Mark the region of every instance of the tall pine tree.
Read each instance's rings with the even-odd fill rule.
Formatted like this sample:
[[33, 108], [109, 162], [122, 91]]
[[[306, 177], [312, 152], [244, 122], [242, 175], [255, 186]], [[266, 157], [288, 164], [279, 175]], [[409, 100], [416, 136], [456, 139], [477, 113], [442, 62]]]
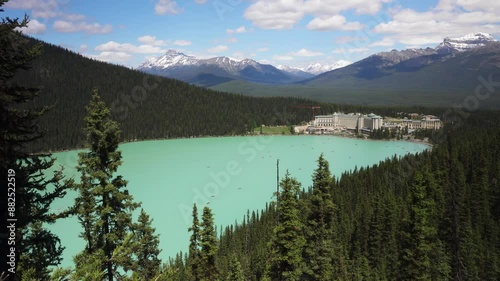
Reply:
[[431, 196], [436, 186], [433, 177], [426, 166], [423, 172], [417, 171], [414, 176], [411, 188], [410, 209], [410, 219], [404, 233], [404, 240], [402, 270], [404, 280], [447, 280], [451, 272], [448, 255], [445, 251], [443, 243], [439, 240], [435, 218], [436, 206], [435, 200]]
[[[48, 279], [48, 266], [54, 266], [60, 264], [62, 249], [59, 238], [43, 227], [43, 223], [53, 223], [58, 215], [50, 211], [51, 203], [58, 198], [62, 198], [65, 194], [66, 186], [61, 184], [62, 172], [56, 172], [53, 176], [49, 176], [44, 172], [53, 166], [54, 161], [48, 153], [35, 155], [30, 153], [29, 147], [33, 142], [42, 138], [43, 133], [37, 124], [38, 117], [44, 115], [49, 108], [33, 108], [31, 102], [40, 92], [39, 88], [20, 85], [12, 81], [17, 71], [31, 68], [31, 61], [40, 55], [42, 50], [40, 45], [32, 45], [17, 29], [26, 27], [29, 21], [26, 15], [22, 20], [17, 19], [3, 18], [0, 24], [0, 174], [0, 185], [6, 189], [1, 193], [0, 206], [1, 220], [6, 223], [8, 219], [18, 219], [15, 223], [15, 251], [11, 253], [10, 248], [14, 245], [8, 244], [9, 230], [2, 224], [0, 231], [0, 273], [10, 274], [9, 280], [21, 280], [23, 272], [32, 271], [37, 278]], [[15, 268], [7, 264], [7, 254], [15, 255]], [[0, 0], [1, 8], [8, 0]], [[7, 192], [12, 195], [7, 198]]]
[[278, 195], [278, 204], [277, 211], [279, 219], [278, 225], [274, 229], [274, 235], [270, 244], [271, 258], [266, 271], [266, 277], [273, 281], [281, 281], [283, 280], [292, 281], [301, 280], [303, 263], [301, 256], [305, 242], [303, 235], [303, 225], [300, 219], [298, 205], [298, 196], [300, 189], [300, 183], [295, 179], [291, 177], [287, 170], [285, 177], [280, 183], [281, 191]]
[[130, 245], [125, 244], [125, 247], [128, 247], [127, 255], [120, 257], [127, 259], [131, 254], [134, 258], [129, 267], [133, 272], [133, 278], [140, 280], [154, 280], [157, 275], [159, 274], [161, 261], [158, 257], [161, 251], [159, 248], [159, 235], [155, 233], [155, 228], [152, 227], [152, 220], [142, 208], [138, 218], [138, 222], [133, 225], [133, 233]]
[[240, 263], [235, 255], [233, 255], [230, 261], [229, 270], [229, 272], [225, 280], [228, 281], [243, 281], [245, 280], [243, 271]]
[[190, 275], [190, 280], [195, 281], [201, 281], [200, 260], [200, 249], [199, 251], [200, 235], [198, 213], [196, 203], [193, 206], [193, 211], [192, 215], [193, 219], [193, 225], [189, 229], [190, 232], [192, 232], [190, 239], [188, 258], [187, 262], [188, 264]]
[[331, 197], [330, 191], [332, 180], [333, 180], [329, 169], [329, 164], [324, 158], [322, 153], [318, 160], [318, 166], [313, 176], [313, 181], [312, 194], [307, 200], [307, 215], [305, 233], [306, 243], [304, 249], [304, 260], [305, 264], [303, 280], [319, 280], [324, 281], [329, 280], [333, 280], [334, 234], [333, 228], [335, 207]]
[[201, 270], [202, 281], [213, 281], [217, 280], [219, 274], [218, 269], [216, 265], [216, 258], [218, 250], [218, 242], [216, 234], [212, 212], [209, 207], [205, 206], [203, 210], [200, 237], [201, 253], [200, 251], [201, 266], [200, 270]]
[[120, 176], [113, 176], [122, 162], [121, 151], [118, 150], [120, 131], [116, 122], [110, 119], [110, 110], [101, 99], [97, 90], [94, 90], [87, 111], [85, 132], [90, 150], [79, 154], [77, 171], [81, 172], [81, 183], [74, 185], [81, 195], [75, 199], [75, 207], [79, 219], [84, 229], [83, 237], [87, 243], [85, 254], [90, 256], [102, 250], [104, 257], [102, 265], [107, 280], [112, 281], [119, 273], [118, 269], [131, 261], [113, 260], [113, 254], [116, 248], [124, 242], [132, 228], [132, 211], [139, 206], [125, 188], [127, 182]]

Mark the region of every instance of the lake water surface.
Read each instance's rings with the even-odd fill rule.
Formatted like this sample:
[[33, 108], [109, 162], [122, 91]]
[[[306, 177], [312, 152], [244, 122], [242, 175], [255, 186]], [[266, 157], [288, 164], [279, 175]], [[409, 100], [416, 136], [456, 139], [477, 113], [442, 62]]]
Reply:
[[[326, 136], [264, 136], [260, 137], [226, 137], [149, 141], [121, 144], [123, 163], [118, 172], [128, 181], [127, 189], [154, 220], [153, 226], [160, 235], [161, 258], [165, 261], [178, 252], [187, 250], [190, 236], [188, 228], [191, 224], [192, 206], [196, 201], [200, 215], [204, 205], [208, 205], [213, 211], [216, 224], [225, 226], [241, 220], [248, 210], [259, 210], [264, 208], [266, 203], [272, 200], [276, 187], [276, 161], [280, 160], [280, 179], [288, 171], [302, 183], [302, 187], [306, 188], [312, 184], [311, 176], [316, 166], [316, 161], [322, 152], [330, 164], [330, 169], [335, 176], [339, 176], [342, 172], [358, 167], [372, 165], [394, 155], [401, 155], [420, 152], [429, 147], [425, 145], [403, 141], [372, 141]], [[60, 237], [65, 249], [63, 266], [72, 266], [72, 256], [84, 249], [84, 241], [78, 237], [82, 229], [75, 218], [71, 218], [58, 221], [49, 228]], [[76, 169], [78, 150], [53, 154], [57, 158], [55, 166], [64, 165], [66, 176], [80, 179]], [[66, 198], [53, 203], [55, 210], [71, 205], [75, 194], [71, 194]]]

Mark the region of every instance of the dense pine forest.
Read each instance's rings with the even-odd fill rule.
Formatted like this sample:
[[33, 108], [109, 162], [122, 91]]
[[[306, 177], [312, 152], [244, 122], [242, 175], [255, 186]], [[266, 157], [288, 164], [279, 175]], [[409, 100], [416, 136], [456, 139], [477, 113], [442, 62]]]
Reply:
[[[92, 61], [57, 47], [45, 45], [22, 36], [16, 29], [27, 24], [28, 18], [18, 20], [6, 19], [0, 25], [0, 143], [1, 185], [16, 190], [2, 193], [1, 201], [2, 225], [10, 218], [12, 227], [2, 226], [0, 235], [2, 249], [0, 280], [180, 280], [273, 280], [500, 280], [500, 113], [479, 111], [468, 114], [441, 114], [445, 123], [444, 130], [426, 133], [434, 142], [433, 148], [423, 153], [385, 160], [372, 167], [360, 167], [335, 178], [330, 171], [339, 159], [326, 159], [319, 154], [312, 186], [303, 186], [289, 173], [282, 177], [276, 199], [260, 211], [250, 210], [240, 223], [216, 230], [217, 215], [207, 206], [194, 206], [189, 249], [166, 262], [159, 260], [159, 237], [153, 226], [162, 221], [153, 221], [126, 188], [127, 179], [116, 173], [123, 160], [118, 144], [124, 140], [163, 137], [184, 137], [246, 133], [254, 124], [291, 123], [308, 119], [309, 111], [287, 114], [294, 106], [311, 102], [306, 100], [277, 98], [257, 99], [208, 91], [173, 80], [155, 78], [121, 67]], [[66, 216], [76, 216], [81, 226], [80, 238], [85, 241], [85, 247], [74, 258], [74, 268], [59, 268], [63, 246], [58, 237], [46, 229], [46, 225]], [[54, 164], [49, 154], [32, 154], [33, 150], [72, 148], [84, 145], [88, 150], [79, 154], [78, 164], [79, 180], [63, 179], [60, 170], [49, 176], [43, 172]], [[59, 214], [50, 212], [51, 203], [65, 196], [69, 188], [78, 194], [73, 205]], [[322, 105], [322, 110], [363, 110], [367, 107]], [[379, 114], [400, 112], [401, 108], [375, 108]], [[147, 90], [145, 96], [126, 93], [137, 86]], [[67, 60], [54, 59], [50, 68], [51, 56], [68, 55]], [[63, 65], [77, 58], [73, 65]], [[139, 210], [140, 214], [135, 218], [132, 213]], [[131, 103], [119, 109], [130, 98]], [[41, 90], [33, 85], [44, 85]], [[430, 114], [439, 109], [429, 109]], [[0, 0], [0, 8], [6, 1]]]

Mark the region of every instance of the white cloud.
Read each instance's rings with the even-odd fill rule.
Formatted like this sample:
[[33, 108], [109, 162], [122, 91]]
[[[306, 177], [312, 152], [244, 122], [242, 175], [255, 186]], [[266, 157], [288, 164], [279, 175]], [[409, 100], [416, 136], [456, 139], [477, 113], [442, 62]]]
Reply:
[[299, 9], [304, 4], [304, 0], [277, 0], [273, 1], [263, 0], [258, 0], [247, 9], [244, 14], [245, 18], [252, 21], [254, 25], [264, 29], [290, 29], [304, 16], [304, 12]]
[[137, 41], [144, 44], [155, 46], [163, 46], [167, 45], [166, 41], [162, 40], [158, 40], [155, 36], [146, 35], [137, 38]]
[[195, 0], [195, 2], [199, 4], [203, 4], [206, 3], [206, 0]]
[[354, 11], [359, 14], [366, 14], [373, 15], [380, 11], [384, 3], [390, 2], [392, 0], [352, 0], [348, 1], [344, 0], [277, 0], [273, 1], [265, 0], [256, 0], [253, 4], [248, 7], [244, 14], [245, 18], [251, 21], [255, 25], [264, 29], [290, 29], [306, 15], [310, 15], [315, 17], [310, 23], [309, 28], [313, 30], [358, 30], [363, 27], [359, 22], [347, 23], [345, 20], [339, 24], [339, 17], [343, 17], [340, 13], [348, 11]]
[[238, 41], [238, 39], [234, 37], [230, 37], [225, 40], [229, 43], [237, 43]]
[[40, 34], [45, 32], [46, 31], [46, 27], [45, 24], [41, 23], [37, 20], [35, 19], [33, 19], [29, 21], [26, 27], [18, 28], [15, 29], [25, 34]]
[[340, 44], [344, 44], [356, 41], [357, 39], [357, 37], [351, 36], [343, 36], [335, 38], [335, 43]]
[[320, 52], [316, 52], [308, 50], [303, 48], [303, 49], [298, 50], [300, 51], [290, 53], [289, 55], [294, 56], [309, 57], [320, 56], [324, 55], [324, 54]]
[[228, 34], [240, 33], [244, 33], [247, 32], [246, 28], [245, 26], [241, 26], [237, 28], [233, 30], [234, 29], [227, 29], [226, 32]]
[[76, 22], [62, 21], [58, 20], [53, 23], [53, 28], [55, 31], [68, 33], [71, 32], [78, 32], [82, 31], [88, 34], [104, 34], [112, 32], [113, 29], [111, 25], [107, 24], [105, 25], [101, 25], [97, 23]]
[[366, 52], [370, 50], [369, 48], [339, 48], [334, 50], [333, 49], [332, 53], [340, 54], [344, 54], [359, 53]]
[[500, 12], [500, 2], [496, 1], [490, 1], [468, 0], [457, 0], [456, 3], [459, 7], [460, 6], [469, 11], [474, 11], [481, 10], [493, 13], [499, 14]]
[[94, 59], [106, 62], [111, 62], [115, 63], [120, 62], [125, 62], [131, 59], [132, 57], [131, 55], [124, 52], [110, 52], [106, 51], [96, 55], [89, 55], [89, 57], [94, 58]]
[[178, 7], [177, 9], [177, 5], [176, 1], [170, 0], [158, 0], [158, 1], [155, 6], [155, 13], [159, 15], [172, 14], [176, 14], [180, 12], [181, 11]]
[[222, 45], [218, 45], [218, 46], [211, 48], [207, 50], [210, 53], [219, 53], [227, 51], [229, 48], [228, 46]]
[[81, 46], [80, 44], [79, 53], [83, 53], [87, 52], [88, 48], [88, 46], [84, 44], [82, 44]]
[[382, 7], [383, 3], [389, 2], [392, 0], [348, 0], [350, 1], [342, 0], [309, 0], [305, 1], [303, 9], [307, 11], [312, 14], [319, 15], [333, 15], [338, 14], [342, 12], [352, 10], [359, 14], [366, 14], [373, 15], [380, 11]]
[[60, 5], [62, 1], [58, 0], [11, 0], [5, 4], [6, 7], [14, 9], [31, 10], [30, 17], [35, 18], [41, 18], [46, 19], [58, 17], [61, 17], [66, 20], [75, 21], [84, 21], [86, 16], [79, 14], [64, 14], [61, 10]]
[[393, 39], [389, 38], [382, 38], [384, 39], [375, 42], [371, 44], [370, 43], [370, 47], [374, 47], [378, 46], [389, 47], [394, 45], [395, 43]]
[[347, 22], [345, 17], [341, 15], [332, 15], [334, 16], [322, 17], [318, 17], [314, 19], [308, 23], [307, 28], [311, 30], [324, 31], [344, 30], [345, 31], [361, 30], [365, 26], [358, 22]]
[[275, 60], [284, 61], [293, 60], [294, 58], [294, 57], [287, 55], [281, 56], [283, 55], [277, 55], [273, 56], [274, 61]]
[[188, 46], [192, 44], [192, 42], [188, 40], [176, 40], [172, 43], [175, 45], [180, 46]]
[[[96, 23], [85, 22], [86, 16], [81, 14], [67, 14], [62, 11], [60, 5], [65, 1], [57, 0], [11, 0], [6, 3], [6, 7], [14, 9], [31, 10], [30, 17], [33, 18], [41, 18], [47, 20], [52, 18], [56, 18], [53, 24], [53, 29], [58, 32], [77, 32], [82, 31], [88, 34], [103, 34], [112, 32], [113, 29], [111, 25], [107, 24], [103, 25]], [[38, 21], [31, 28], [30, 34], [44, 32], [46, 28], [41, 26], [44, 25]]]
[[141, 45], [137, 46], [129, 43], [123, 43], [123, 44], [112, 41], [109, 41], [109, 42], [99, 45], [95, 48], [96, 51], [105, 52], [112, 52], [117, 53], [115, 52], [132, 53], [161, 53], [165, 52], [165, 50], [157, 46], [147, 45]]
[[79, 14], [65, 14], [61, 15], [63, 19], [70, 21], [84, 21], [86, 19], [85, 15]]
[[30, 0], [11, 0], [6, 3], [5, 6], [9, 8], [18, 9], [37, 9], [42, 7], [45, 5], [51, 4], [53, 5], [57, 4], [57, 1], [50, 1]]
[[244, 53], [240, 51], [238, 51], [234, 52], [231, 56], [233, 56], [231, 57], [237, 60], [242, 60], [246, 58], [245, 53]]
[[44, 19], [56, 17], [60, 14], [59, 7], [59, 2], [56, 0], [12, 0], [7, 2], [5, 6], [9, 8], [15, 9], [32, 10], [31, 16], [35, 18], [44, 18]]
[[388, 38], [394, 41], [407, 45], [417, 46], [440, 43], [446, 37], [451, 37], [462, 36], [469, 33], [481, 32], [485, 32], [493, 34], [500, 34], [500, 19], [498, 15], [500, 12], [500, 4], [495, 1], [459, 0], [441, 0], [434, 8], [428, 11], [422, 12], [415, 11], [411, 9], [400, 9], [395, 11], [391, 21], [381, 23], [375, 26], [373, 30], [376, 33], [383, 34]]
[[263, 47], [265, 48], [260, 48], [255, 51], [259, 52], [265, 52], [269, 51], [269, 48]]
[[296, 57], [310, 57], [323, 56], [324, 54], [320, 52], [316, 52], [303, 48], [295, 52], [291, 52], [284, 55], [275, 55], [273, 58], [273, 60], [281, 61], [285, 61], [292, 60]]

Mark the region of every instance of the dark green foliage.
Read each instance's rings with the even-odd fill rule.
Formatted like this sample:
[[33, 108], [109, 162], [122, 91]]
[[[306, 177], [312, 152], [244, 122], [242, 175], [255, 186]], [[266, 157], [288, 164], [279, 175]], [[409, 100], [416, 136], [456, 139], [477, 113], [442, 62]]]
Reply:
[[274, 235], [270, 243], [270, 259], [267, 270], [267, 276], [271, 281], [280, 280], [289, 280], [291, 281], [300, 280], [302, 274], [303, 266], [302, 253], [305, 242], [303, 231], [304, 226], [300, 219], [298, 204], [298, 198], [300, 187], [300, 183], [295, 179], [290, 177], [288, 171], [280, 184], [281, 190], [278, 196], [278, 201], [277, 214], [279, 219], [278, 223], [274, 228]]
[[[31, 268], [36, 277], [44, 279], [49, 275], [49, 266], [53, 266], [59, 264], [62, 253], [64, 248], [60, 244], [59, 238], [47, 230], [43, 228], [42, 223], [38, 221], [30, 224], [28, 230], [22, 231], [26, 236], [24, 237], [25, 241], [24, 245], [26, 250], [19, 261], [22, 265], [22, 268]], [[54, 262], [54, 256], [58, 258]], [[36, 259], [33, 260], [34, 256]]]
[[205, 206], [203, 210], [201, 227], [200, 236], [200, 247], [201, 245], [200, 258], [201, 264], [200, 271], [201, 281], [213, 281], [217, 280], [219, 273], [216, 264], [216, 259], [218, 248], [218, 244], [212, 212], [209, 207]]
[[243, 281], [245, 280], [243, 271], [242, 270], [241, 265], [236, 256], [233, 256], [233, 257], [230, 262], [229, 271], [229, 272], [225, 280], [228, 281]]
[[331, 197], [331, 189], [333, 180], [329, 168], [329, 164], [321, 154], [318, 163], [318, 167], [314, 173], [313, 180], [312, 194], [305, 200], [306, 207], [305, 234], [306, 241], [303, 256], [305, 264], [303, 280], [333, 280], [334, 276], [333, 264], [333, 259], [342, 253], [334, 253], [334, 224], [335, 206]]
[[200, 281], [202, 277], [201, 276], [201, 272], [200, 268], [201, 262], [199, 246], [200, 244], [200, 235], [198, 215], [196, 204], [193, 204], [193, 215], [192, 213], [193, 220], [193, 225], [189, 229], [190, 232], [192, 232], [190, 239], [188, 261], [187, 261], [190, 274], [190, 280], [196, 281]]
[[102, 251], [105, 257], [102, 261], [102, 268], [105, 272], [107, 280], [112, 281], [118, 273], [118, 268], [131, 265], [130, 256], [126, 259], [122, 257], [113, 257], [116, 248], [124, 243], [133, 227], [132, 222], [132, 211], [139, 206], [125, 188], [127, 182], [120, 176], [113, 175], [121, 164], [121, 153], [118, 149], [120, 131], [116, 122], [110, 119], [110, 110], [101, 99], [98, 93], [95, 89], [92, 94], [91, 102], [87, 108], [88, 113], [85, 119], [86, 126], [85, 131], [90, 152], [80, 152], [77, 169], [81, 174], [81, 183], [74, 185], [81, 195], [75, 199], [75, 208], [76, 214], [84, 229], [82, 236], [86, 241], [85, 255], [91, 256]]
[[[95, 61], [56, 46], [43, 44], [44, 54], [33, 63], [33, 70], [19, 72], [15, 80], [32, 85], [41, 85], [48, 94], [38, 97], [32, 105], [54, 105], [54, 109], [40, 120], [40, 126], [47, 131], [46, 137], [31, 148], [38, 151], [69, 149], [85, 146], [85, 137], [80, 130], [84, 126], [85, 106], [90, 102], [88, 92], [95, 88], [99, 89], [103, 100], [110, 106], [113, 118], [120, 122], [123, 132], [120, 141], [129, 141], [151, 139], [230, 135], [241, 135], [253, 130], [254, 124], [277, 125], [295, 124], [309, 118], [310, 112], [303, 110], [296, 110], [294, 106], [311, 102], [303, 99], [274, 97], [270, 98], [255, 98], [218, 92], [198, 87], [176, 80], [154, 76], [120, 66]], [[32, 44], [41, 43], [34, 39], [29, 39]]]
[[186, 267], [187, 259], [183, 256], [182, 252], [176, 255], [175, 258], [170, 258], [168, 262], [164, 264], [160, 274], [157, 281], [181, 281], [192, 280], [189, 273], [189, 269]]
[[103, 269], [103, 264], [105, 263], [106, 259], [104, 252], [100, 249], [90, 253], [84, 251], [76, 255], [73, 260], [75, 264], [75, 270], [71, 277], [72, 280], [93, 281], [103, 281], [106, 277], [105, 272]]
[[[0, 273], [10, 274], [10, 280], [21, 280], [24, 273], [31, 272], [36, 278], [48, 279], [48, 271], [47, 266], [57, 266], [60, 262], [60, 255], [63, 249], [57, 237], [44, 228], [44, 223], [53, 223], [57, 217], [50, 209], [52, 201], [64, 197], [66, 187], [60, 184], [62, 177], [62, 172], [57, 172], [51, 176], [43, 171], [51, 168], [54, 161], [49, 154], [30, 155], [28, 147], [44, 135], [38, 126], [39, 118], [46, 113], [48, 107], [34, 107], [29, 110], [24, 108], [40, 93], [40, 89], [33, 84], [17, 83], [13, 81], [14, 76], [21, 70], [31, 69], [31, 62], [41, 54], [41, 44], [32, 44], [15, 29], [27, 26], [29, 20], [26, 16], [22, 19], [2, 18], [0, 25], [0, 171], [2, 175], [0, 182], [3, 189], [0, 201], [0, 208], [2, 224], [0, 231]], [[9, 273], [6, 257], [10, 252], [12, 244], [8, 244], [9, 231], [6, 227], [8, 218], [17, 219], [15, 223], [15, 255], [16, 263]], [[13, 204], [15, 198], [15, 211], [11, 213], [8, 209], [9, 204]], [[0, 0], [0, 8], [8, 1]]]
[[158, 275], [161, 262], [158, 257], [161, 251], [159, 248], [159, 235], [155, 234], [155, 230], [152, 226], [152, 220], [142, 208], [138, 218], [138, 222], [133, 225], [133, 236], [130, 248], [130, 252], [134, 255], [134, 259], [131, 264], [130, 268], [133, 272], [133, 277], [134, 277], [140, 280], [153, 280]]
[[409, 220], [403, 234], [403, 240], [404, 244], [402, 262], [402, 275], [405, 280], [447, 280], [450, 276], [450, 268], [447, 254], [444, 249], [443, 243], [438, 239], [438, 233], [436, 211], [437, 210], [436, 201], [432, 198], [432, 194], [437, 187], [432, 176], [428, 170], [424, 170], [424, 172], [416, 172], [413, 178], [413, 183], [410, 188], [411, 193], [410, 204], [410, 213]]

